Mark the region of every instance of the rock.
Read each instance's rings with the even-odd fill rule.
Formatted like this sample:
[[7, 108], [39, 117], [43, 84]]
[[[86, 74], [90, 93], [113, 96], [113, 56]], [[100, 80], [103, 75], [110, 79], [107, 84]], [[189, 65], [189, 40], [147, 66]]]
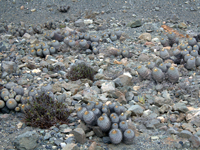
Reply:
[[133, 21], [127, 24], [127, 26], [132, 27], [130, 28], [134, 28], [142, 26], [142, 21], [140, 20], [137, 20]]
[[127, 92], [125, 95], [126, 100], [129, 101], [133, 100], [134, 98], [134, 93], [132, 92]]
[[1, 65], [1, 68], [2, 72], [12, 73], [16, 72], [17, 68], [17, 64], [15, 62], [9, 61], [3, 61]]
[[115, 83], [116, 87], [118, 87], [121, 86], [119, 87], [125, 86], [129, 86], [131, 83], [132, 77], [130, 73], [125, 74], [121, 75], [114, 80], [113, 80]]
[[103, 137], [102, 140], [104, 143], [105, 144], [111, 144], [111, 142], [110, 137], [106, 136], [108, 137]]
[[91, 131], [87, 133], [86, 132], [86, 137], [89, 137], [94, 135], [94, 133], [95, 132]]
[[69, 144], [68, 144], [61, 150], [79, 150], [79, 146], [78, 148], [77, 144], [71, 143]]
[[111, 92], [115, 90], [115, 86], [114, 82], [111, 81], [109, 82], [102, 83], [101, 88], [102, 93], [107, 92]]
[[83, 129], [85, 133], [89, 131], [89, 129], [87, 125], [86, 125], [82, 120], [79, 125], [78, 124], [77, 128], [82, 128]]
[[185, 138], [189, 138], [193, 135], [190, 131], [186, 130], [183, 130], [177, 134], [179, 137]]
[[158, 128], [155, 126], [159, 126], [160, 122], [158, 119], [153, 119], [148, 121], [147, 122], [146, 120], [145, 125], [147, 129], [151, 129]]
[[84, 21], [82, 19], [78, 19], [80, 20], [75, 21], [74, 25], [77, 27], [85, 26], [84, 25]]
[[84, 22], [85, 25], [88, 25], [93, 23], [93, 20], [89, 19], [85, 19]]
[[198, 148], [199, 148], [200, 144], [200, 138], [196, 135], [192, 135], [189, 139], [190, 142], [192, 143], [193, 147]]
[[180, 22], [178, 25], [178, 28], [182, 29], [186, 29], [187, 27], [187, 26], [184, 22]]
[[47, 140], [51, 138], [51, 136], [50, 132], [49, 132], [45, 134], [44, 139], [45, 140]]
[[159, 112], [162, 113], [169, 112], [167, 111], [172, 110], [172, 107], [170, 105], [166, 104], [162, 105], [159, 109]]
[[127, 110], [130, 111], [131, 111], [133, 115], [134, 115], [138, 116], [139, 114], [139, 116], [143, 114], [143, 108], [141, 106], [137, 105], [133, 105]]
[[164, 90], [162, 93], [162, 97], [163, 97], [168, 100], [168, 99], [171, 100], [170, 95], [167, 90]]
[[188, 123], [183, 123], [182, 126], [182, 128], [189, 131], [193, 133], [195, 133], [195, 129], [194, 129], [192, 124]]
[[31, 35], [27, 33], [26, 32], [23, 36], [23, 38], [28, 39], [32, 38], [31, 37]]
[[168, 104], [168, 105], [172, 104], [172, 100], [170, 99], [166, 99], [162, 97], [155, 96], [154, 100], [154, 104], [158, 106], [163, 106], [161, 105]]
[[172, 134], [178, 134], [179, 132], [174, 129], [175, 128], [170, 127], [168, 130], [169, 133]]
[[143, 33], [138, 37], [140, 40], [149, 41], [150, 43], [151, 39], [151, 34], [149, 33]]
[[188, 110], [187, 106], [183, 103], [175, 103], [177, 104], [173, 105], [173, 109], [179, 111], [183, 112], [187, 112]]
[[37, 141], [39, 138], [39, 136], [37, 132], [35, 131], [28, 131], [24, 133], [18, 136], [17, 136], [13, 142], [14, 142], [14, 147], [15, 145], [16, 149], [25, 150], [31, 150], [35, 149], [38, 145]]
[[100, 128], [99, 126], [93, 126], [92, 128], [94, 132], [96, 135], [96, 136], [100, 137], [100, 138], [104, 136], [104, 134]]
[[138, 61], [143, 62], [148, 62], [149, 60], [149, 56], [145, 54], [142, 53], [138, 58]]
[[97, 143], [95, 142], [91, 142], [93, 143], [89, 146], [88, 150], [96, 150]]
[[72, 133], [73, 134], [74, 134], [76, 141], [82, 144], [84, 144], [86, 141], [86, 136], [84, 130], [81, 128], [77, 128], [73, 130]]

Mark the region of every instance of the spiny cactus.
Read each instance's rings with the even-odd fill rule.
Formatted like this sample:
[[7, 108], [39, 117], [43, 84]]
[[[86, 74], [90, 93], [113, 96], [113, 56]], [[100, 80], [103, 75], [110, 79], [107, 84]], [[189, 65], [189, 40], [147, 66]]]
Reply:
[[135, 135], [133, 130], [129, 129], [128, 129], [124, 131], [123, 136], [124, 134], [123, 138], [123, 142], [128, 145], [131, 144], [135, 143], [134, 142], [133, 140], [134, 140]]
[[111, 123], [110, 119], [106, 116], [100, 116], [97, 121], [97, 124], [103, 132], [108, 132], [109, 131], [111, 127]]
[[95, 125], [96, 123], [96, 118], [95, 114], [91, 111], [85, 111], [83, 115], [83, 119], [86, 124], [91, 125]]
[[123, 135], [122, 137], [122, 132], [118, 129], [112, 129], [111, 131], [110, 129], [109, 135], [110, 139], [113, 144], [118, 144], [122, 141]]

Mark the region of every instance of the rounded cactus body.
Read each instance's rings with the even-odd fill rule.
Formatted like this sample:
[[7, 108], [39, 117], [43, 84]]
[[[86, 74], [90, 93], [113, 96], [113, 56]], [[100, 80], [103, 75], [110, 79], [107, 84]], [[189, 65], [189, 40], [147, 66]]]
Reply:
[[7, 101], [9, 98], [9, 96], [4, 96], [3, 99], [5, 101]]
[[36, 54], [35, 48], [34, 50], [33, 48], [30, 52], [31, 55], [35, 56]]
[[186, 64], [185, 67], [190, 70], [195, 68], [196, 66], [195, 58], [193, 57], [189, 59], [188, 59]]
[[160, 41], [161, 43], [164, 47], [169, 46], [169, 42], [168, 39], [163, 37], [163, 38], [160, 39]]
[[119, 116], [115, 113], [111, 113], [110, 116], [110, 118], [114, 116]]
[[42, 45], [42, 49], [48, 49], [49, 47], [49, 46], [46, 42], [42, 42], [41, 47]]
[[114, 112], [114, 108], [116, 105], [116, 103], [114, 101], [112, 104], [111, 102], [108, 106], [110, 110], [110, 113], [113, 113]]
[[121, 113], [121, 110], [119, 106], [117, 104], [114, 108], [115, 113], [118, 115], [122, 114]]
[[101, 111], [97, 108], [93, 108], [92, 111], [96, 116], [96, 118], [99, 118], [101, 115]]
[[152, 71], [152, 77], [155, 81], [160, 83], [161, 82], [162, 82], [164, 78], [164, 74], [160, 68], [155, 67]]
[[183, 44], [185, 43], [181, 44], [180, 45], [180, 49], [183, 50], [187, 48], [187, 44]]
[[16, 108], [15, 106], [15, 111], [18, 112], [21, 110], [19, 106], [17, 106]]
[[92, 102], [89, 102], [86, 106], [87, 110], [92, 110], [95, 106], [96, 105]]
[[128, 50], [123, 50], [122, 52], [122, 56], [125, 58], [129, 58], [130, 56], [130, 54]]
[[96, 102], [95, 104], [95, 108], [98, 108], [100, 111], [102, 108], [103, 103], [101, 102]]
[[133, 130], [129, 129], [128, 129], [124, 131], [123, 136], [123, 142], [128, 145], [133, 144], [134, 143], [133, 139], [134, 141], [135, 134]]
[[79, 32], [81, 33], [77, 34], [79, 35], [79, 39], [83, 39], [84, 37], [84, 33]]
[[47, 48], [43, 49], [43, 51], [42, 51], [44, 56], [50, 55], [50, 53], [49, 49], [45, 49]]
[[41, 49], [41, 44], [35, 44], [35, 49], [38, 50], [36, 49]]
[[176, 34], [173, 32], [169, 32], [167, 35], [169, 40], [175, 40], [176, 38]]
[[86, 40], [85, 39], [81, 39], [83, 40], [80, 40], [79, 45], [81, 48], [85, 48], [85, 49], [89, 48], [89, 46]]
[[68, 46], [73, 47], [74, 47], [76, 43], [75, 40], [71, 40], [73, 39], [69, 40], [68, 45]]
[[167, 72], [168, 78], [169, 81], [173, 83], [174, 83], [178, 82], [179, 78], [179, 72], [177, 68], [175, 67], [170, 67]]
[[138, 66], [137, 69], [138, 74], [140, 75], [142, 79], [148, 79], [151, 73], [151, 71], [144, 66]]
[[184, 56], [184, 60], [186, 63], [188, 59], [192, 58], [193, 57], [189, 54], [188, 54]]
[[118, 129], [118, 123], [113, 123], [111, 128], [114, 129]]
[[52, 90], [52, 86], [49, 84], [46, 83], [42, 85], [44, 86], [41, 87], [41, 91], [44, 92], [51, 91]]
[[119, 124], [119, 130], [120, 128], [122, 132], [123, 132], [128, 129], [128, 123], [125, 121], [121, 121]]
[[42, 49], [37, 49], [37, 53], [36, 51], [37, 56], [42, 57], [43, 55]]
[[111, 127], [111, 123], [110, 119], [106, 116], [100, 116], [97, 121], [97, 125], [99, 126], [103, 133], [104, 132], [108, 132], [109, 131]]
[[99, 49], [95, 47], [91, 48], [94, 50], [92, 50], [94, 54], [98, 54], [99, 53]]
[[191, 46], [195, 46], [193, 45], [197, 44], [197, 42], [195, 38], [189, 38], [188, 40], [188, 44]]
[[9, 109], [13, 109], [17, 106], [17, 102], [13, 99], [10, 99], [6, 101], [6, 105]]
[[6, 89], [2, 89], [1, 93], [1, 97], [3, 100], [5, 96], [9, 96], [10, 92]]
[[9, 95], [9, 98], [14, 98], [16, 96], [16, 92], [15, 91], [11, 91]]
[[198, 47], [200, 48], [200, 42], [197, 42]]
[[70, 39], [68, 38], [70, 37], [66, 37], [64, 38], [64, 42], [67, 46], [68, 44]]
[[170, 56], [167, 49], [162, 49], [160, 52], [160, 57], [163, 59], [168, 59]]
[[111, 131], [110, 129], [109, 136], [112, 143], [113, 144], [118, 144], [122, 141], [123, 135], [122, 137], [122, 132], [118, 129], [112, 129]]
[[196, 50], [192, 50], [190, 53], [191, 56], [196, 57], [198, 56], [198, 51]]
[[115, 34], [119, 40], [120, 36], [121, 38], [122, 32], [122, 31], [118, 29], [116, 31], [115, 29]]
[[52, 40], [51, 45], [53, 47], [57, 50], [58, 48], [59, 50], [60, 44], [58, 41], [54, 40]]
[[93, 47], [97, 47], [99, 45], [98, 42], [92, 42], [91, 45]]
[[28, 95], [34, 97], [35, 95], [36, 93], [37, 95], [37, 91], [34, 89], [33, 89], [29, 91]]
[[179, 57], [181, 55], [181, 51], [179, 49], [175, 49], [173, 52], [173, 54], [175, 57]]
[[198, 45], [194, 45], [193, 48], [193, 50], [199, 51], [199, 46]]
[[19, 102], [21, 101], [21, 97], [23, 96], [19, 95], [16, 95], [15, 98], [16, 101]]
[[120, 107], [120, 114], [126, 111], [126, 109], [121, 103], [119, 107]]
[[5, 102], [2, 100], [0, 100], [0, 109], [4, 107], [5, 106]]
[[127, 119], [127, 118], [126, 114], [122, 113], [119, 115], [119, 122], [124, 121], [128, 120]]
[[102, 113], [106, 113], [109, 117], [110, 114], [110, 112], [109, 108], [103, 106], [102, 109]]
[[155, 63], [153, 62], [148, 62], [147, 66], [149, 69], [153, 69], [155, 67]]
[[188, 54], [189, 54], [189, 50], [188, 52], [185, 48], [182, 52], [181, 50], [181, 53], [183, 57]]
[[117, 36], [115, 34], [111, 34], [110, 37], [110, 38], [112, 41], [116, 41], [117, 40]]
[[95, 114], [91, 111], [85, 111], [83, 115], [83, 119], [86, 124], [91, 125], [92, 125], [92, 126], [96, 124], [96, 118]]
[[83, 122], [83, 114], [86, 113], [84, 112], [88, 110], [84, 107], [79, 107], [77, 111], [77, 114], [78, 118], [82, 120]]
[[186, 50], [187, 48], [187, 51], [191, 52], [192, 50], [192, 46], [188, 45], [190, 46], [187, 46]]
[[17, 95], [24, 95], [24, 90], [22, 86], [16, 86], [12, 89], [16, 92]]
[[112, 123], [119, 123], [119, 117], [116, 115], [110, 118]]
[[161, 63], [158, 67], [163, 71], [161, 72], [166, 72], [167, 70], [168, 69], [166, 64], [165, 63]]
[[56, 49], [54, 47], [50, 47], [49, 52], [50, 50], [50, 54], [55, 54], [56, 53]]
[[84, 39], [86, 40], [90, 40], [90, 35], [87, 33], [84, 34]]
[[91, 41], [94, 42], [99, 42], [100, 38], [98, 35], [91, 35], [90, 38]]
[[195, 63], [197, 67], [200, 66], [200, 57], [196, 57], [196, 59]]

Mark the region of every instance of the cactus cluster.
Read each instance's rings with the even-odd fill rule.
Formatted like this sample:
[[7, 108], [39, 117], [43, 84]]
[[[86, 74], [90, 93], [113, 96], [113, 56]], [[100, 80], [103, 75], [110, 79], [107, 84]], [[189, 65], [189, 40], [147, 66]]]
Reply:
[[0, 111], [3, 112], [10, 112], [8, 111], [13, 110], [17, 112], [21, 110], [21, 99], [24, 93], [24, 88], [23, 90], [22, 86], [16, 86], [16, 85], [11, 87], [7, 86], [7, 88], [3, 88], [1, 91], [0, 96], [1, 100], [0, 98]]
[[93, 103], [95, 102], [91, 102], [84, 106], [83, 106], [77, 109], [77, 115], [80, 120], [85, 122], [87, 125], [92, 126], [98, 126], [103, 133], [108, 135], [110, 139], [113, 144], [118, 144], [122, 142], [126, 144], [133, 144], [133, 140], [135, 136], [133, 129], [129, 129], [127, 121], [127, 117], [124, 112], [126, 111], [125, 107], [122, 105], [117, 105], [115, 102], [108, 105], [101, 103], [103, 102], [99, 102]]

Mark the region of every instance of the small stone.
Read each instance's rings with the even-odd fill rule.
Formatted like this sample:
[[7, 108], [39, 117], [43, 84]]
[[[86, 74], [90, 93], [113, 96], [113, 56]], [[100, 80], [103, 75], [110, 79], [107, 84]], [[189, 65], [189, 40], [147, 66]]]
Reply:
[[154, 101], [155, 105], [160, 106], [165, 105], [163, 104], [168, 104], [168, 105], [172, 104], [172, 100], [170, 99], [166, 99], [162, 97], [155, 96], [154, 99]]
[[27, 33], [26, 32], [23, 36], [23, 38], [28, 39], [32, 38], [31, 37], [31, 35]]
[[179, 134], [178, 132], [178, 136], [184, 138], [189, 138], [193, 135], [192, 134], [190, 131], [186, 130], [182, 130]]
[[151, 136], [151, 140], [158, 140], [160, 138], [157, 136]]
[[103, 137], [102, 139], [105, 145], [106, 144], [111, 144], [111, 142], [110, 137]]
[[97, 143], [95, 142], [91, 142], [93, 143], [89, 146], [88, 150], [96, 150]]
[[100, 128], [99, 126], [93, 126], [92, 128], [94, 132], [96, 135], [96, 136], [100, 137], [100, 138], [104, 136], [104, 134]]
[[129, 23], [126, 25], [132, 28], [136, 28], [142, 26], [142, 21], [140, 20], [136, 20], [134, 21]]
[[143, 33], [138, 37], [140, 40], [149, 41], [150, 43], [152, 36], [151, 38], [151, 34], [149, 33]]
[[188, 111], [188, 110], [187, 106], [183, 103], [175, 103], [177, 104], [173, 105], [173, 109], [176, 110], [183, 112], [184, 112], [184, 113]]
[[85, 26], [84, 25], [84, 21], [82, 19], [78, 19], [80, 20], [75, 21], [74, 25], [77, 27]]
[[142, 53], [138, 58], [138, 61], [143, 62], [148, 62], [149, 60], [149, 56], [145, 54]]
[[86, 133], [86, 137], [89, 137], [94, 135], [94, 131], [89, 131], [91, 132]]
[[75, 138], [77, 141], [78, 142], [82, 144], [84, 144], [86, 141], [86, 136], [84, 130], [81, 128], [77, 128], [73, 130], [72, 133], [73, 135], [74, 133]]
[[170, 105], [166, 104], [162, 105], [159, 109], [159, 112], [162, 113], [169, 112], [167, 111], [172, 110], [172, 107]]
[[78, 148], [77, 144], [71, 143], [69, 144], [68, 144], [61, 150], [79, 150], [79, 146]]
[[200, 144], [200, 138], [198, 136], [194, 135], [192, 135], [189, 139], [189, 140], [195, 148], [199, 148]]
[[187, 27], [187, 25], [183, 22], [182, 22], [178, 24], [178, 27], [181, 29], [186, 29]]
[[31, 9], [31, 12], [35, 12], [37, 10], [35, 9]]
[[106, 82], [101, 85], [101, 89], [102, 93], [107, 92], [111, 92], [115, 90], [115, 86], [114, 82], [110, 81], [112, 82]]
[[139, 116], [143, 114], [143, 108], [141, 106], [137, 105], [133, 105], [127, 110], [130, 111], [131, 111], [133, 115], [134, 115], [138, 116], [139, 114]]
[[85, 25], [92, 24], [93, 22], [93, 20], [89, 19], [85, 19], [84, 22]]
[[114, 80], [113, 80], [115, 83], [116, 87], [123, 86], [129, 86], [131, 83], [132, 77], [130, 73], [128, 74], [130, 75], [127, 75], [125, 74], [121, 75]]
[[22, 11], [24, 8], [23, 4], [20, 8]]
[[17, 66], [15, 62], [9, 61], [3, 61], [1, 65], [1, 68], [2, 72], [12, 73], [16, 72], [17, 68]]
[[195, 133], [195, 129], [194, 129], [192, 124], [188, 123], [183, 123], [182, 126], [182, 128], [189, 131], [193, 133]]

